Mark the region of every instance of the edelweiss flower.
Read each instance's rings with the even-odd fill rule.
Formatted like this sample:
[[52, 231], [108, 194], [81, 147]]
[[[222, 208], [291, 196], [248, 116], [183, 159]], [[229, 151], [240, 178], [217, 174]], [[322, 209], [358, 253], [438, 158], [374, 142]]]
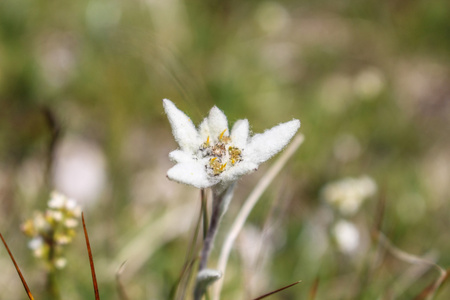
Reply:
[[257, 169], [259, 164], [264, 162], [283, 149], [289, 142], [300, 126], [300, 121], [295, 119], [278, 125], [262, 133], [249, 137], [249, 120], [239, 120], [235, 123], [230, 132], [225, 114], [215, 106], [210, 110], [208, 117], [204, 119], [197, 129], [188, 116], [181, 111], [169, 99], [164, 99], [163, 104], [171, 126], [174, 136], [181, 149], [173, 151], [169, 154], [170, 159], [178, 163], [167, 172], [168, 179], [200, 188], [206, 188], [218, 185], [228, 186], [240, 177]]

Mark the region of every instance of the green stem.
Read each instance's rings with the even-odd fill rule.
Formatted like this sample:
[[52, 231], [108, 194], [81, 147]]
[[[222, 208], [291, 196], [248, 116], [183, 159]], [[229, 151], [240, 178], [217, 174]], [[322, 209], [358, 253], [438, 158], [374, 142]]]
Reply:
[[49, 246], [49, 251], [47, 259], [48, 259], [48, 269], [47, 274], [46, 291], [49, 299], [56, 300], [61, 300], [61, 298], [57, 282], [57, 276], [56, 272], [57, 272], [55, 265], [56, 249], [56, 245], [52, 232], [51, 236], [53, 236], [47, 242]]
[[201, 189], [201, 198], [202, 204], [201, 208], [202, 212], [203, 228], [203, 239], [206, 239], [207, 234], [208, 230], [208, 218], [207, 205], [205, 191], [204, 189]]
[[47, 280], [46, 289], [49, 299], [56, 300], [60, 300], [61, 298], [60, 293], [58, 287], [56, 277], [57, 279], [56, 270], [52, 269], [54, 270], [49, 270], [47, 274]]

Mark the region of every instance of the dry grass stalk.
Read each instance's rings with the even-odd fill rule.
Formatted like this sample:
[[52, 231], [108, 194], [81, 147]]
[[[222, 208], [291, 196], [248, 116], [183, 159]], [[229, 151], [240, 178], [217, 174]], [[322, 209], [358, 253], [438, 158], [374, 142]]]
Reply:
[[244, 203], [231, 228], [222, 247], [220, 255], [217, 269], [223, 272], [223, 277], [214, 285], [212, 299], [215, 300], [220, 300], [220, 293], [225, 275], [226, 266], [227, 264], [229, 255], [234, 242], [253, 208], [263, 193], [281, 170], [287, 162], [290, 157], [291, 157], [304, 141], [304, 134], [299, 134], [294, 137], [291, 143], [280, 156], [278, 159], [270, 168], [258, 183]]

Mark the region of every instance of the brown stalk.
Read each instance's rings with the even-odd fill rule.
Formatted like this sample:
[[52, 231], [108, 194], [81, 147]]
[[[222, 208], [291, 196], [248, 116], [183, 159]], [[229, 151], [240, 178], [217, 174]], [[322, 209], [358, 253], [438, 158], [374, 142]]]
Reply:
[[84, 214], [82, 212], [82, 220], [84, 232], [86, 243], [88, 253], [90, 264], [91, 272], [93, 283], [94, 291], [96, 300], [100, 300], [99, 292], [98, 287], [95, 270], [94, 265], [94, 263], [91, 249], [88, 235], [86, 227], [84, 218]]
[[318, 290], [319, 283], [320, 281], [318, 276], [314, 281], [313, 285], [310, 290], [309, 296], [309, 300], [313, 300], [316, 299], [317, 292]]
[[5, 246], [10, 257], [13, 262], [17, 272], [21, 280], [25, 290], [30, 300], [34, 300], [34, 297], [33, 297], [29, 288], [21, 272], [19, 267], [16, 262], [8, 246], [1, 233], [0, 232], [0, 237], [2, 241]]
[[293, 283], [278, 289], [263, 295], [258, 297], [252, 300], [259, 300], [265, 298], [281, 291], [291, 287], [301, 282], [302, 281], [298, 281]]
[[449, 277], [449, 270], [447, 270], [439, 276], [437, 280], [433, 282], [424, 289], [414, 300], [424, 300], [433, 299], [436, 294], [438, 290]]

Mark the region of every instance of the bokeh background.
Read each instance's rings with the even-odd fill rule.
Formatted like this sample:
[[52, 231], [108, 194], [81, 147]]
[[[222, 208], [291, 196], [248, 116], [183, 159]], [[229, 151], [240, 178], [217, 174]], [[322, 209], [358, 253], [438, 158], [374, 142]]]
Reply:
[[[379, 227], [394, 245], [411, 254], [430, 259], [445, 268], [450, 267], [449, 210], [450, 187], [450, 2], [446, 0], [384, 1], [247, 1], [153, 0], [131, 1], [109, 0], [52, 1], [4, 0], [0, 1], [0, 227], [37, 299], [45, 287], [44, 269], [27, 248], [27, 238], [21, 234], [20, 224], [37, 210], [44, 210], [51, 190], [56, 189], [81, 202], [87, 219], [102, 298], [118, 299], [115, 275], [122, 261], [128, 261], [121, 278], [130, 299], [167, 299], [180, 273], [200, 210], [199, 190], [168, 181], [164, 175], [171, 164], [166, 154], [177, 147], [162, 108], [162, 98], [169, 98], [198, 124], [214, 104], [226, 113], [230, 122], [247, 117], [255, 133], [293, 118], [300, 118], [306, 140], [259, 202], [231, 254], [222, 299], [249, 299], [301, 279], [302, 283], [271, 298], [276, 299], [306, 299], [317, 277], [319, 281], [317, 299], [412, 299], [440, 275], [427, 265], [413, 265], [395, 256], [371, 239], [371, 230]], [[93, 299], [93, 293], [82, 230], [66, 252], [68, 263], [58, 279], [64, 299]], [[377, 190], [355, 212], [345, 216], [324, 199], [324, 187], [343, 178], [371, 177]], [[257, 172], [243, 179], [222, 225], [210, 264], [213, 268], [224, 236], [243, 201], [271, 163], [267, 163]], [[0, 299], [25, 299], [26, 295], [4, 248], [0, 249]], [[444, 285], [438, 299], [450, 298], [450, 289]], [[345, 224], [343, 242], [333, 225]]]

